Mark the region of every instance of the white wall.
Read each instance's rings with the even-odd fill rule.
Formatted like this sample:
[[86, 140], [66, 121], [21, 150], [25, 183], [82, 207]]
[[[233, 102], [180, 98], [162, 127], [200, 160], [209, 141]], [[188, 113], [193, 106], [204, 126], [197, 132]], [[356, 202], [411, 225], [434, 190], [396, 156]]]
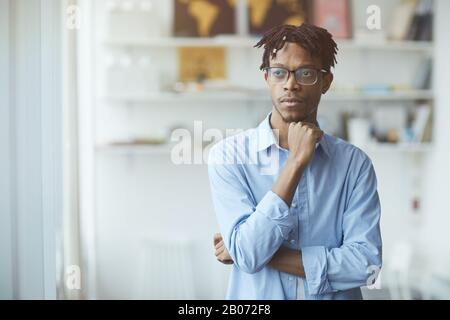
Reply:
[[[136, 155], [113, 153], [97, 153], [95, 157], [95, 225], [98, 298], [142, 298], [146, 277], [151, 276], [151, 269], [145, 274], [141, 257], [149, 242], [161, 240], [170, 242], [180, 238], [192, 244], [191, 249], [195, 289], [190, 298], [224, 298], [229, 267], [217, 263], [213, 254], [212, 236], [218, 229], [210, 198], [206, 166], [176, 166], [170, 163], [167, 155]], [[111, 102], [94, 96], [94, 104], [91, 110], [95, 128], [92, 134], [92, 144], [101, 143], [135, 134], [151, 134], [173, 126], [192, 125], [194, 120], [202, 120], [205, 128], [248, 128], [256, 126], [270, 109], [270, 102], [251, 105], [213, 101], [202, 103], [183, 101], [172, 103], [124, 104]], [[382, 227], [385, 257], [389, 256], [392, 245], [400, 241], [411, 241], [418, 232], [417, 218], [412, 214], [411, 203], [416, 187], [413, 172], [419, 170], [425, 157], [397, 151], [392, 151], [370, 152], [377, 173], [382, 207]], [[378, 66], [383, 64], [395, 71], [397, 80], [409, 82], [413, 76], [412, 66], [422, 58], [414, 53], [403, 59], [404, 53], [392, 51], [386, 56], [379, 56], [379, 52], [356, 52], [343, 50], [339, 52], [335, 78], [337, 82], [365, 84], [374, 78], [381, 82], [391, 75]], [[174, 49], [108, 49], [101, 43], [106, 38], [102, 4], [106, 1], [97, 1], [96, 8], [95, 50], [96, 54], [95, 95], [105, 95], [105, 59], [111, 52], [128, 54], [132, 56], [149, 55], [172, 78], [176, 73], [176, 56]], [[259, 70], [260, 52], [245, 53], [240, 49], [230, 50], [228, 61], [231, 81], [235, 84], [253, 84], [264, 85]], [[365, 105], [348, 103], [324, 102], [319, 109], [321, 114], [333, 114], [337, 108], [350, 109], [358, 108], [364, 112], [384, 103], [369, 103]], [[355, 27], [365, 26], [365, 9], [372, 1], [353, 1], [353, 13], [355, 17]], [[393, 1], [377, 1], [383, 9], [382, 20], [386, 22], [393, 6]], [[166, 4], [163, 17], [170, 19], [170, 6]], [[162, 25], [170, 25], [170, 21], [164, 20]]]
[[0, 70], [3, 70], [0, 74], [0, 146], [0, 176], [3, 176], [0, 180], [0, 220], [0, 261], [2, 261], [2, 266], [0, 269], [0, 299], [13, 299], [13, 246], [12, 231], [13, 222], [11, 196], [11, 167], [10, 150], [11, 146], [10, 117], [10, 50], [9, 27], [10, 23], [9, 16], [9, 1], [0, 1]]
[[[423, 232], [419, 235], [423, 245], [424, 255], [427, 259], [429, 267], [447, 279], [450, 279], [450, 234], [448, 230], [450, 223], [450, 204], [449, 200], [450, 190], [450, 145], [449, 141], [450, 133], [450, 97], [449, 93], [450, 73], [450, 38], [448, 34], [450, 27], [450, 2], [445, 0], [437, 0], [437, 13], [435, 29], [436, 44], [435, 65], [435, 76], [436, 96], [434, 136], [435, 140], [435, 148], [431, 154], [426, 170], [422, 174], [426, 180], [425, 216]], [[450, 298], [450, 287], [449, 292], [445, 299]]]
[[28, 299], [56, 298], [56, 226], [61, 209], [62, 200], [61, 185], [62, 148], [61, 139], [61, 83], [60, 42], [61, 19], [59, 0], [18, 0], [1, 2], [1, 31], [2, 35], [0, 63], [3, 71], [0, 82], [2, 104], [0, 109], [1, 129], [1, 169], [2, 181], [0, 198], [2, 219], [1, 230], [2, 242], [0, 246], [2, 259], [0, 296], [5, 298]]

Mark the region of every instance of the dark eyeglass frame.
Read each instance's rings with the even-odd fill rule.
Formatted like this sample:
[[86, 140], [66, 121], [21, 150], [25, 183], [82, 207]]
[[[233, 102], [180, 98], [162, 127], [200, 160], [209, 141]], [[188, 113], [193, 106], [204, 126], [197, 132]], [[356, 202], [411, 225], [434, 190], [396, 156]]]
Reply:
[[[322, 73], [326, 73], [330, 72], [324, 69], [309, 67], [301, 67], [294, 70], [290, 70], [284, 67], [280, 67], [276, 66], [278, 67], [267, 67], [262, 70], [265, 72], [267, 72], [268, 76], [270, 74], [270, 70], [273, 69], [280, 69], [284, 70], [289, 73], [286, 79], [283, 83], [280, 82], [280, 84], [285, 84], [288, 82], [290, 77], [291, 73], [294, 74], [294, 78], [297, 84], [302, 85], [314, 85], [316, 84], [318, 80], [318, 76], [319, 72]], [[313, 70], [317, 71], [316, 78], [314, 82], [310, 84], [307, 84], [301, 83], [297, 80], [296, 73], [302, 70]]]

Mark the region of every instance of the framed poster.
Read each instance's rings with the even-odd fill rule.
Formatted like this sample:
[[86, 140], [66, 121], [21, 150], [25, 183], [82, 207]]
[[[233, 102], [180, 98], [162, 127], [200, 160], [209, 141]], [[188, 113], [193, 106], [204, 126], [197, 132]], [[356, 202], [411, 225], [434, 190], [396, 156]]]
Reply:
[[310, 6], [311, 1], [307, 0], [248, 0], [249, 18], [249, 33], [256, 36], [260, 36], [266, 31], [278, 25], [285, 24], [296, 25], [300, 25], [304, 22], [308, 22]]
[[312, 23], [326, 29], [332, 34], [334, 38], [349, 39], [352, 35], [350, 5], [350, 0], [314, 0], [312, 3]]
[[210, 37], [222, 34], [235, 34], [235, 20], [236, 0], [175, 0], [174, 10], [175, 14], [174, 19], [174, 36], [179, 37]]
[[221, 47], [179, 47], [178, 52], [179, 81], [186, 82], [201, 82], [205, 80], [224, 80], [226, 77], [226, 59], [225, 48]]

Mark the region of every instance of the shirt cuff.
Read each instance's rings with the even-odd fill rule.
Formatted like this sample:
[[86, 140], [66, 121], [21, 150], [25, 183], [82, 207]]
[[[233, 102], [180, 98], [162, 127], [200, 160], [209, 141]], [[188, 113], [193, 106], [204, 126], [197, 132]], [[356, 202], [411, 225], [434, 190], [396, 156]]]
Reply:
[[309, 247], [305, 247], [301, 249], [302, 253], [302, 261], [305, 273], [308, 290], [310, 294], [315, 295], [333, 292], [338, 291], [332, 289], [327, 276], [327, 257], [326, 248], [322, 246], [313, 246]]
[[284, 240], [286, 240], [289, 238], [289, 234], [295, 225], [295, 216], [290, 214], [290, 210], [288, 206], [283, 199], [280, 198], [277, 194], [270, 190], [266, 194], [256, 207], [256, 211], [261, 213], [270, 220], [276, 224], [279, 229]]

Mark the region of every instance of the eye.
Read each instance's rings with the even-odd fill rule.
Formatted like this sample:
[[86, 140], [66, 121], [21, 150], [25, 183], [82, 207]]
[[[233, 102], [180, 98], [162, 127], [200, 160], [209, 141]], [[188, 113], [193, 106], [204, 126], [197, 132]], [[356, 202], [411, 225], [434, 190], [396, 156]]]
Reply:
[[272, 72], [271, 72], [274, 77], [278, 78], [282, 78], [286, 75], [286, 71], [282, 69], [276, 68], [272, 69]]
[[302, 69], [300, 75], [303, 77], [311, 77], [313, 74], [312, 70], [308, 69], [304, 69], [303, 71]]

